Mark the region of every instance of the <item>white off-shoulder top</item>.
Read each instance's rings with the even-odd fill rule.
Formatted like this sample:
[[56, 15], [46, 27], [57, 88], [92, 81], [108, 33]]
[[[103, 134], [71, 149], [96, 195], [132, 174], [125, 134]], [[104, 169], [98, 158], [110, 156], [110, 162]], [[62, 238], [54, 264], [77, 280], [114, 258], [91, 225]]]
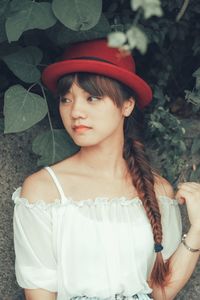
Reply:
[[[12, 197], [15, 204], [13, 223], [14, 227], [15, 267], [17, 282], [22, 288], [31, 289], [41, 288], [53, 292], [57, 292], [57, 300], [66, 300], [76, 297], [85, 297], [115, 299], [131, 299], [148, 300], [152, 291], [147, 282], [147, 278], [151, 271], [155, 260], [154, 243], [151, 227], [140, 198], [128, 199], [124, 197], [114, 198], [98, 197], [91, 199], [76, 201], [65, 195], [55, 173], [50, 167], [45, 167], [55, 182], [61, 197], [52, 203], [47, 203], [39, 198], [37, 202], [30, 204], [28, 200], [20, 197], [21, 187], [17, 188]], [[159, 196], [159, 204], [161, 209], [163, 232], [163, 244], [164, 248], [162, 252], [164, 259], [168, 259], [177, 248], [181, 240], [182, 229], [180, 211], [176, 200], [163, 196]]]

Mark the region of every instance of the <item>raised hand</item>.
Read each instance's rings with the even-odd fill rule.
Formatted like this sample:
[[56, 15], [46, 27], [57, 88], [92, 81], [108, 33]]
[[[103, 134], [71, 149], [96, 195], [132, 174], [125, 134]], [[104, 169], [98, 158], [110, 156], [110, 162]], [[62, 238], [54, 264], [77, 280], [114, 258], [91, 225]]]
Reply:
[[183, 183], [179, 183], [178, 186], [178, 190], [175, 196], [175, 197], [178, 201], [181, 204], [186, 204], [188, 213], [188, 215], [191, 225], [200, 230], [200, 183], [192, 182], [185, 182]]

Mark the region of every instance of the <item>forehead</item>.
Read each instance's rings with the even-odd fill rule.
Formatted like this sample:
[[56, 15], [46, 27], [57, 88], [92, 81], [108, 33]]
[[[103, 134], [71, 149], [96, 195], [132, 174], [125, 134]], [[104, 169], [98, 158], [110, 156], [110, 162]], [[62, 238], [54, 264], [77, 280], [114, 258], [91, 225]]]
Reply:
[[69, 88], [67, 92], [68, 93], [74, 94], [75, 93], [82, 93], [84, 94], [89, 93], [81, 87], [80, 86], [77, 82], [77, 81], [74, 80], [74, 81], [70, 87]]

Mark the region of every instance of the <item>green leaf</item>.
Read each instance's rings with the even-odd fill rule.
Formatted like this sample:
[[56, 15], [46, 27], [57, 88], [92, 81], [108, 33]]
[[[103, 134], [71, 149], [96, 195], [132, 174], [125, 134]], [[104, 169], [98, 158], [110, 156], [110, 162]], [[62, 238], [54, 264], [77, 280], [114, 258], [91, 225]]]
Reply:
[[108, 43], [110, 47], [119, 47], [123, 46], [127, 39], [126, 35], [124, 34], [126, 33], [120, 32], [113, 32], [108, 35]]
[[106, 17], [102, 14], [98, 24], [89, 30], [85, 31], [79, 31], [75, 32], [66, 27], [62, 24], [61, 23], [57, 23], [54, 27], [48, 29], [47, 32], [48, 37], [52, 40], [53, 43], [55, 43], [60, 46], [75, 42], [101, 38], [106, 37], [107, 35], [110, 31], [110, 26], [108, 21]]
[[191, 172], [190, 177], [190, 181], [195, 181], [199, 182], [200, 174], [200, 166], [199, 164], [196, 168], [196, 170]]
[[77, 31], [81, 31], [90, 29], [95, 26], [98, 22], [100, 18], [102, 10], [102, 0], [89, 0], [85, 1], [81, 0], [53, 0], [52, 7], [53, 11], [55, 15], [59, 20], [62, 23], [67, 27], [73, 30]]
[[182, 153], [184, 153], [186, 151], [186, 147], [185, 143], [181, 140], [179, 142], [179, 148]]
[[11, 71], [19, 78], [23, 81], [28, 83], [32, 83], [37, 81], [39, 80], [41, 75], [39, 70], [35, 67], [39, 64], [42, 58], [42, 53], [40, 49], [36, 47], [30, 46], [25, 48], [24, 48], [16, 52], [3, 57], [4, 62], [5, 62]]
[[6, 31], [9, 42], [18, 40], [24, 31], [37, 28], [40, 29], [46, 29], [52, 26], [56, 23], [56, 19], [53, 13], [51, 8], [51, 4], [46, 2], [39, 3], [28, 0], [23, 0], [19, 1], [17, 0], [12, 1], [11, 10], [13, 13], [7, 18], [6, 25]]
[[5, 128], [5, 133], [21, 132], [31, 127], [37, 123], [44, 118], [47, 113], [48, 109], [46, 102], [42, 97], [36, 94], [30, 92], [25, 89], [19, 85], [14, 85], [5, 92], [4, 103]]
[[199, 107], [200, 103], [200, 93], [199, 95], [198, 91], [195, 90], [191, 91], [185, 90], [185, 94], [186, 94], [185, 96], [186, 100], [187, 100], [193, 104], [196, 105], [198, 105]]
[[200, 90], [200, 76], [198, 76], [197, 78], [196, 76], [196, 81], [195, 88], [196, 90]]
[[3, 59], [3, 57], [16, 52], [22, 49], [20, 46], [20, 45], [6, 43], [2, 43], [0, 49], [0, 58]]
[[191, 149], [191, 153], [194, 154], [198, 152], [200, 152], [200, 135], [199, 137], [194, 139], [192, 145]]
[[138, 8], [142, 8], [144, 12], [144, 16], [146, 20], [152, 16], [157, 16], [159, 17], [163, 15], [163, 12], [161, 6], [160, 0], [131, 0], [131, 6], [134, 11], [140, 9]]
[[70, 137], [65, 130], [59, 129], [54, 129], [53, 131], [49, 131], [41, 133], [35, 138], [32, 145], [32, 149], [34, 153], [40, 156], [38, 160], [38, 166], [43, 165], [43, 166], [52, 164], [62, 160], [72, 155], [79, 150], [79, 148], [73, 141]]
[[9, 6], [9, 9], [11, 14], [17, 12], [21, 10], [23, 10], [24, 7], [25, 9], [25, 7], [30, 0], [19, 0], [21, 1], [16, 0], [12, 0]]
[[164, 132], [165, 128], [160, 122], [153, 121], [149, 123], [153, 126], [153, 127], [158, 129], [160, 132]]
[[131, 48], [132, 49], [137, 48], [143, 55], [146, 52], [147, 48], [148, 41], [147, 37], [143, 31], [141, 30], [136, 26], [132, 26], [126, 33], [129, 44]]
[[194, 77], [200, 77], [200, 67], [191, 75]]
[[194, 77], [196, 77], [196, 81], [195, 88], [196, 90], [200, 90], [200, 68], [199, 68], [191, 75]]

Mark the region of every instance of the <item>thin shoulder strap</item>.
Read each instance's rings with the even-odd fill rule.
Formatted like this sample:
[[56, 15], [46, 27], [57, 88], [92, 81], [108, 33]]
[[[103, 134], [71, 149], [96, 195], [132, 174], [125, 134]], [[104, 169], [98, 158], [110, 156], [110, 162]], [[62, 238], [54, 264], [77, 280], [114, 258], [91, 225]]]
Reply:
[[62, 202], [65, 197], [65, 195], [60, 183], [58, 179], [57, 178], [56, 174], [55, 173], [52, 169], [53, 168], [51, 168], [47, 166], [47, 167], [44, 168], [48, 171], [52, 178], [59, 192], [61, 197], [61, 200]]

